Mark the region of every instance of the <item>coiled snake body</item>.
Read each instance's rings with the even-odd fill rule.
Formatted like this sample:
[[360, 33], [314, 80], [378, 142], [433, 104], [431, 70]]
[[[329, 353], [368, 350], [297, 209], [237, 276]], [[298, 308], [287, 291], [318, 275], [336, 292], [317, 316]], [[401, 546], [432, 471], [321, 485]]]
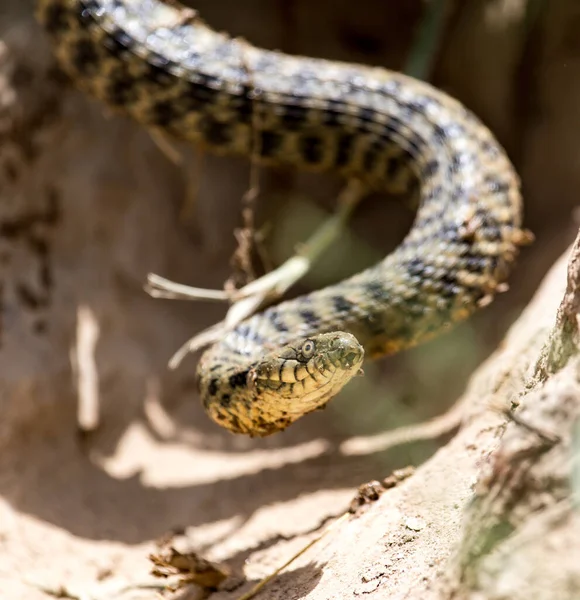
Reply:
[[211, 30], [189, 9], [155, 0], [38, 0], [38, 17], [52, 38], [59, 63], [79, 87], [144, 124], [219, 152], [257, 156], [264, 164], [284, 163], [310, 169], [333, 169], [350, 178], [358, 178], [369, 188], [405, 192], [417, 185], [421, 202], [413, 227], [400, 246], [380, 263], [340, 283], [272, 307], [246, 320], [203, 354], [198, 367], [201, 396], [211, 418], [232, 431], [263, 436], [285, 428], [300, 416], [324, 405], [359, 369], [364, 353], [371, 356], [393, 353], [430, 337], [484, 305], [500, 290], [519, 248], [530, 237], [521, 227], [521, 202], [518, 179], [507, 157], [488, 129], [461, 104], [427, 84], [384, 69], [288, 55], [259, 49]]

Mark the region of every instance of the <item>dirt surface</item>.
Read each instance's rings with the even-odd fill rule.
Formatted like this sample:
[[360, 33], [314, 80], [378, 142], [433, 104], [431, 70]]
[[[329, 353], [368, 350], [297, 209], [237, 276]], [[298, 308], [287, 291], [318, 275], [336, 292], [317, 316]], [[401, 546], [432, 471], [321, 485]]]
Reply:
[[[462, 568], [457, 552], [465, 543], [462, 525], [483, 467], [499, 446], [506, 420], [488, 405], [518, 389], [545, 342], [566, 287], [565, 260], [561, 261], [503, 346], [471, 381], [461, 403], [470, 408], [462, 431], [438, 451], [447, 439], [401, 444], [400, 427], [443, 413], [463, 391], [470, 373], [493, 349], [536, 289], [547, 269], [574, 238], [573, 210], [577, 203], [580, 112], [579, 54], [573, 33], [578, 17], [573, 1], [551, 2], [533, 25], [525, 23], [525, 2], [475, 1], [454, 10], [432, 74], [432, 81], [461, 98], [497, 132], [523, 176], [528, 224], [536, 233], [537, 243], [525, 252], [511, 282], [512, 289], [482, 314], [443, 338], [403, 356], [366, 367], [367, 376], [348, 388], [325, 412], [310, 416], [284, 433], [261, 441], [235, 437], [211, 424], [196, 399], [193, 356], [175, 373], [167, 372], [166, 360], [187, 337], [220, 319], [223, 306], [153, 301], [141, 291], [148, 271], [197, 286], [220, 287], [227, 277], [242, 196], [249, 184], [246, 162], [203, 155], [178, 145], [185, 164], [175, 166], [143, 130], [72, 91], [52, 75], [47, 44], [32, 19], [32, 3], [6, 0], [0, 7], [0, 299], [0, 598], [47, 599], [46, 587], [113, 596], [106, 590], [149, 579], [148, 554], [155, 550], [155, 540], [175, 529], [185, 529], [190, 543], [205, 556], [243, 570], [248, 581], [239, 591], [218, 593], [213, 598], [235, 598], [317, 535], [329, 518], [345, 512], [359, 484], [410, 464], [422, 466], [417, 474], [331, 533], [264, 591], [262, 598], [339, 599], [345, 597], [445, 597], [454, 568], [492, 597], [502, 597], [501, 556], [492, 556], [475, 575]], [[422, 10], [420, 2], [384, 3], [366, 0], [353, 12], [352, 3], [252, 0], [239, 12], [232, 1], [217, 0], [196, 5], [207, 21], [268, 47], [401, 68]], [[332, 178], [268, 171], [261, 174], [260, 219], [273, 221], [271, 256], [279, 263], [321, 220], [321, 206], [330, 207], [341, 184]], [[343, 245], [307, 279], [306, 286], [319, 286], [381, 256], [402, 237], [412, 218], [404, 208], [372, 200], [362, 206]], [[92, 436], [78, 436], [78, 403], [99, 405], [100, 427]], [[570, 547], [563, 534], [553, 539], [554, 547]]]

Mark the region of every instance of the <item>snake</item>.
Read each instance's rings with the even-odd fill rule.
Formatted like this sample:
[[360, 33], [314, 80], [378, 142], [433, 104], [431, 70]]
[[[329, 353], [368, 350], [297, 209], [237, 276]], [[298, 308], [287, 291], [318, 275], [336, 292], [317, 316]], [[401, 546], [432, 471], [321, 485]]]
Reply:
[[399, 245], [380, 262], [340, 282], [270, 306], [242, 321], [204, 351], [196, 367], [199, 393], [207, 414], [218, 424], [236, 433], [262, 437], [281, 431], [307, 413], [320, 409], [360, 372], [363, 359], [393, 354], [429, 339], [471, 315], [508, 287], [506, 281], [521, 247], [531, 241], [533, 235], [522, 226], [521, 182], [505, 151], [487, 127], [462, 103], [427, 83], [385, 68], [288, 54], [259, 48], [207, 26], [194, 9], [163, 0], [37, 0], [37, 17], [50, 38], [58, 66], [78, 88], [152, 131], [195, 144], [218, 154], [243, 155], [264, 165], [282, 165], [314, 171], [330, 170], [370, 191], [415, 194], [419, 204], [410, 230]]

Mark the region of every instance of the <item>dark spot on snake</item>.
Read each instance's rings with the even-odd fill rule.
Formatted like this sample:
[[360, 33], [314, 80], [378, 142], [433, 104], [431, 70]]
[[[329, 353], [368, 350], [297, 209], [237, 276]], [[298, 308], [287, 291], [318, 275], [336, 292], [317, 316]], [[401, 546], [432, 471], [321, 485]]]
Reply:
[[386, 122], [383, 125], [387, 133], [387, 137], [390, 137], [388, 133], [400, 133], [404, 127], [403, 122], [398, 118], [394, 116], [390, 116]]
[[218, 381], [216, 378], [212, 378], [209, 383], [208, 386], [208, 391], [211, 396], [215, 396], [217, 394], [218, 390]]
[[440, 281], [442, 285], [440, 292], [441, 297], [448, 299], [455, 297], [461, 290], [461, 287], [457, 285], [457, 280], [455, 274], [448, 272], [440, 276]]
[[499, 151], [496, 145], [490, 142], [490, 141], [486, 141], [482, 143], [481, 147], [482, 149], [489, 157], [494, 158], [498, 156], [499, 155]]
[[[497, 256], [491, 256], [493, 257], [488, 257], [489, 263], [489, 267], [492, 273], [496, 271], [500, 266], [501, 262], [499, 257]], [[505, 263], [503, 263], [504, 268], [505, 267]]]
[[335, 165], [339, 167], [347, 166], [351, 159], [351, 156], [355, 140], [355, 135], [348, 133], [344, 133], [339, 136], [337, 147], [337, 153], [335, 161]]
[[244, 338], [247, 338], [249, 334], [250, 330], [250, 328], [248, 324], [242, 324], [236, 328], [236, 333], [240, 336]]
[[359, 109], [358, 116], [363, 122], [375, 124], [374, 123], [376, 120], [376, 111], [367, 107], [363, 107]]
[[422, 171], [422, 178], [426, 179], [430, 178], [437, 174], [439, 167], [439, 162], [434, 159], [429, 161], [423, 166]]
[[[329, 109], [324, 111], [322, 115], [322, 122], [325, 126], [330, 127], [341, 127], [341, 121], [340, 123], [342, 113], [341, 108], [343, 104], [333, 101], [329, 101]], [[334, 106], [340, 107], [336, 109], [332, 108]]]
[[260, 133], [260, 143], [259, 147], [261, 156], [266, 157], [273, 157], [281, 147], [283, 140], [283, 136], [273, 131], [266, 130], [261, 132]]
[[396, 79], [391, 79], [383, 82], [383, 83], [380, 89], [381, 93], [388, 96], [400, 96], [401, 83]]
[[389, 297], [387, 291], [381, 282], [377, 280], [375, 280], [364, 284], [364, 292], [374, 300], [379, 302], [384, 301]]
[[510, 187], [508, 183], [501, 181], [497, 180], [494, 176], [489, 176], [485, 178], [485, 182], [488, 189], [491, 193], [498, 194], [506, 194], [509, 190]]
[[231, 135], [230, 132], [230, 125], [227, 123], [221, 122], [214, 119], [212, 117], [206, 116], [200, 120], [200, 129], [208, 143], [214, 146], [221, 146], [229, 143]]
[[503, 238], [502, 232], [500, 228], [495, 224], [490, 224], [479, 229], [479, 233], [483, 239], [489, 242], [501, 242]]
[[175, 120], [181, 116], [181, 115], [176, 109], [175, 103], [170, 101], [160, 101], [150, 106], [150, 114], [149, 123], [159, 126], [166, 127], [170, 125]]
[[118, 67], [111, 71], [110, 77], [105, 89], [105, 96], [108, 102], [116, 106], [122, 106], [130, 104], [136, 99], [136, 89], [134, 80], [129, 75], [123, 67]]
[[[175, 78], [171, 72], [168, 69], [167, 65], [161, 65], [161, 59], [158, 63], [150, 61], [154, 55], [149, 55], [147, 59], [147, 71], [145, 75], [146, 79], [155, 83], [162, 87], [166, 87], [173, 83]], [[161, 58], [159, 55], [155, 55]], [[152, 61], [155, 61], [154, 57]]]
[[412, 112], [419, 114], [425, 114], [427, 106], [435, 103], [433, 100], [425, 96], [419, 96], [414, 99], [406, 103], [408, 107]]
[[111, 34], [114, 38], [116, 42], [124, 48], [128, 50], [132, 49], [135, 45], [135, 40], [125, 31], [119, 28], [115, 32], [111, 32]]
[[410, 275], [419, 277], [423, 275], [425, 268], [425, 264], [420, 258], [416, 257], [407, 262], [407, 271]]
[[50, 4], [41, 14], [42, 23], [49, 33], [54, 34], [58, 33], [64, 30], [68, 29], [67, 18], [67, 11], [61, 6], [57, 4]]
[[411, 104], [407, 102], [400, 101], [398, 102], [399, 114], [403, 121], [407, 121], [413, 118], [415, 112]]
[[411, 132], [407, 137], [405, 142], [412, 150], [408, 150], [412, 156], [417, 156], [421, 155], [425, 147], [425, 143], [423, 139], [413, 132]]
[[437, 141], [444, 143], [448, 139], [457, 136], [458, 132], [457, 126], [449, 125], [443, 126], [435, 124], [433, 127], [434, 134]]
[[180, 112], [185, 115], [185, 114], [193, 112], [204, 112], [206, 107], [204, 103], [198, 99], [188, 93], [187, 87], [181, 89], [181, 94], [175, 98], [172, 102], [179, 106]]
[[460, 200], [464, 200], [469, 194], [469, 190], [462, 184], [457, 184], [459, 185], [455, 186], [451, 192], [450, 197], [452, 201], [456, 202]]
[[454, 273], [448, 271], [443, 274], [440, 278], [441, 281], [446, 284], [456, 284], [457, 282], [456, 277]]
[[248, 334], [247, 340], [255, 342], [259, 344], [264, 344], [266, 341], [258, 332], [255, 328], [251, 328]]
[[346, 313], [352, 310], [355, 306], [355, 304], [351, 302], [343, 296], [337, 295], [332, 297], [333, 306], [336, 311], [340, 313]]
[[374, 143], [371, 147], [366, 150], [364, 156], [363, 161], [363, 165], [366, 171], [370, 171], [373, 169], [377, 162], [381, 148], [381, 147], [378, 143]]
[[231, 425], [234, 430], [240, 431], [240, 425], [239, 420], [235, 415], [230, 413], [229, 416], [229, 420]]
[[484, 271], [487, 265], [487, 262], [486, 258], [477, 256], [469, 256], [464, 259], [465, 261], [465, 266], [469, 271], [473, 273], [480, 274]]
[[90, 75], [91, 73], [99, 62], [99, 56], [92, 41], [81, 39], [76, 44], [71, 47], [71, 61], [73, 65], [79, 72], [83, 76]]
[[269, 318], [270, 322], [275, 329], [279, 332], [288, 332], [289, 330], [288, 326], [284, 322], [280, 314], [277, 310], [273, 310], [266, 314]]
[[460, 152], [458, 153], [454, 153], [451, 157], [450, 172], [457, 172], [465, 163], [469, 162], [470, 156], [466, 153]]
[[456, 225], [452, 224], [445, 227], [441, 232], [440, 237], [448, 243], [454, 244], [460, 241], [460, 237], [458, 229]]
[[224, 394], [220, 399], [220, 404], [225, 407], [228, 407], [230, 403], [231, 400], [231, 396], [228, 394]]
[[446, 142], [448, 137], [446, 129], [440, 125], [434, 125], [433, 128], [433, 132], [436, 140], [441, 144]]
[[308, 310], [300, 310], [299, 315], [305, 322], [305, 323], [314, 328], [318, 326], [320, 322], [319, 318], [314, 311]]
[[[432, 214], [422, 214], [417, 216], [416, 220], [416, 224], [421, 227], [424, 228], [428, 225], [434, 222], [434, 215]], [[403, 243], [407, 242], [408, 244], [408, 240], [404, 240], [406, 241]]]
[[238, 387], [245, 387], [247, 384], [247, 377], [250, 369], [234, 374], [229, 378], [229, 385], [234, 389]]
[[240, 123], [247, 124], [251, 123], [255, 108], [255, 102], [248, 96], [249, 88], [245, 87], [241, 96], [232, 96], [230, 102], [232, 107], [236, 113], [237, 118]]
[[443, 189], [441, 185], [437, 185], [435, 186], [429, 190], [425, 196], [424, 201], [427, 202], [435, 201], [440, 197], [443, 192]]
[[404, 165], [404, 164], [400, 157], [395, 157], [391, 156], [387, 158], [386, 169], [386, 177], [389, 179], [394, 179]]
[[316, 164], [322, 161], [324, 146], [322, 139], [316, 136], [305, 136], [300, 139], [300, 148], [304, 161], [309, 164]]
[[282, 431], [288, 427], [291, 423], [291, 421], [287, 418], [283, 418], [277, 420], [274, 427], [271, 427], [272, 432], [277, 430]]
[[210, 106], [214, 104], [219, 91], [205, 85], [201, 82], [189, 81], [186, 90], [184, 93], [184, 97], [189, 97], [197, 101], [202, 104]]
[[301, 129], [303, 125], [307, 122], [309, 109], [302, 106], [297, 106], [289, 105], [284, 107], [284, 112], [281, 118], [283, 124], [286, 129], [292, 131], [296, 131]]
[[242, 338], [248, 341], [260, 343], [264, 343], [264, 339], [255, 328], [251, 327], [247, 324], [242, 324], [235, 329], [236, 333]]
[[102, 41], [102, 46], [106, 48], [111, 55], [117, 57], [123, 57], [128, 52], [130, 47], [123, 44], [121, 40], [125, 38], [129, 45], [131, 38], [121, 30], [118, 29], [108, 34]]

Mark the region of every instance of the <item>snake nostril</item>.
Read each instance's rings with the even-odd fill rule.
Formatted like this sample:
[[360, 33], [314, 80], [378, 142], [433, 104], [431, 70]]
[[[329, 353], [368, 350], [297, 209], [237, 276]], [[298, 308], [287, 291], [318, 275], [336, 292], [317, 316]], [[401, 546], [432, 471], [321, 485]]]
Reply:
[[344, 357], [345, 364], [349, 367], [351, 367], [357, 360], [360, 355], [356, 352], [352, 351], [347, 353]]

